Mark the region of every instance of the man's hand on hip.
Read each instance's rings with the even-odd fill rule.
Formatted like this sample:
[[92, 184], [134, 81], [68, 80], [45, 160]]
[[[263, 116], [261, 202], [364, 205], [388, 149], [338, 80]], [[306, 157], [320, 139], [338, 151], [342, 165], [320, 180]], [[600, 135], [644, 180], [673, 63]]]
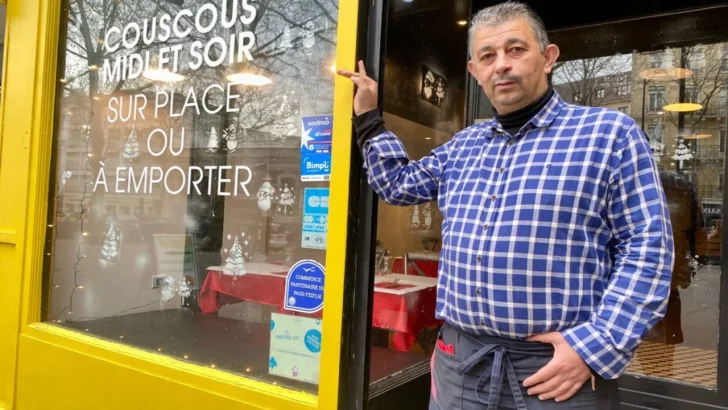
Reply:
[[536, 373], [524, 381], [524, 385], [528, 390], [528, 395], [539, 395], [539, 399], [544, 400], [554, 399], [558, 402], [566, 400], [575, 394], [591, 376], [590, 369], [579, 355], [567, 342], [561, 333], [555, 332], [531, 337], [527, 340], [552, 344], [555, 350], [553, 359]]
[[356, 85], [358, 89], [355, 96], [354, 103], [354, 110], [356, 115], [360, 115], [366, 112], [376, 109], [378, 100], [378, 87], [377, 82], [367, 76], [365, 66], [363, 61], [359, 61], [359, 73], [342, 70], [337, 70], [338, 74], [350, 79]]

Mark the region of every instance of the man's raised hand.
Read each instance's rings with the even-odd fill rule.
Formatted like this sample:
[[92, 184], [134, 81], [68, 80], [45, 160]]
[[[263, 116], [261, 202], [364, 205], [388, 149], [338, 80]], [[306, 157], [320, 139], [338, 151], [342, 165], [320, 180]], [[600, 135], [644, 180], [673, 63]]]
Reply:
[[354, 110], [356, 115], [359, 115], [377, 108], [378, 92], [378, 86], [377, 82], [367, 76], [365, 66], [363, 61], [358, 61], [359, 72], [353, 72], [342, 70], [337, 70], [337, 74], [350, 79], [357, 87], [357, 89], [354, 101]]

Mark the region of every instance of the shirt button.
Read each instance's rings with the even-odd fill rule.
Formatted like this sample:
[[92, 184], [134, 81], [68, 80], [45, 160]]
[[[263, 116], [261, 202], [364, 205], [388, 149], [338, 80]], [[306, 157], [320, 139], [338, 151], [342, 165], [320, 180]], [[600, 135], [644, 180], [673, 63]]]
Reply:
[[515, 143], [515, 141], [514, 140], [510, 140], [507, 144], [509, 147], [514, 145]]
[[497, 198], [497, 196], [496, 195], [492, 195], [491, 198], [494, 202]]
[[476, 259], [477, 262], [481, 262], [482, 261], [482, 257], [481, 256], [477, 256]]
[[499, 171], [502, 173], [505, 172], [506, 169], [504, 167], [500, 167]]
[[485, 326], [485, 324], [484, 320], [481, 320], [480, 323], [481, 326]]
[[475, 292], [477, 296], [480, 296], [481, 294], [481, 292], [479, 288], [478, 289], [477, 287]]
[[486, 230], [490, 227], [489, 226], [486, 222], [486, 224], [484, 224], [483, 229]]

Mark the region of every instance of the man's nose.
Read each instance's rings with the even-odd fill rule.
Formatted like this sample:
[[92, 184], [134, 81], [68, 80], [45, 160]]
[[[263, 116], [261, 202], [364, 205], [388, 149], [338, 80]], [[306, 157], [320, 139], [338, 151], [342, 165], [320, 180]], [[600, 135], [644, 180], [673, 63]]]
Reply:
[[512, 66], [510, 59], [505, 53], [498, 53], [495, 63], [495, 70], [498, 75], [502, 75], [507, 74], [511, 70]]

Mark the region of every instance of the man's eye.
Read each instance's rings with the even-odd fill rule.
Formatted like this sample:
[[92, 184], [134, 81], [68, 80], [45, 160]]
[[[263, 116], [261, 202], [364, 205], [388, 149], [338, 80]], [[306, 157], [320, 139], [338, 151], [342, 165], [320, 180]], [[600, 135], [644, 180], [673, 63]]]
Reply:
[[492, 53], [486, 53], [481, 56], [481, 60], [484, 60], [493, 58], [494, 54]]
[[510, 50], [516, 52], [520, 52], [525, 51], [525, 49], [521, 47], [514, 47]]

